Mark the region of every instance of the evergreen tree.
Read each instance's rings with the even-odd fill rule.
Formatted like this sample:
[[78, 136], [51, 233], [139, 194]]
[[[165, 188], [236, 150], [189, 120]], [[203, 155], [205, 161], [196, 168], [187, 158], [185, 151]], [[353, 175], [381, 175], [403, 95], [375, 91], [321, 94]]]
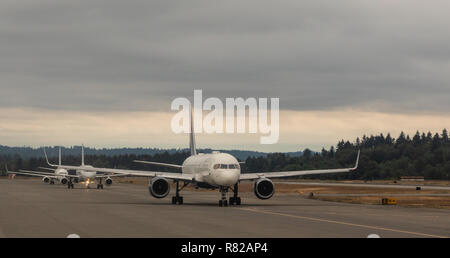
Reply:
[[402, 131], [396, 141], [397, 146], [398, 145], [403, 144], [407, 142], [406, 140], [405, 133]]
[[444, 128], [442, 132], [441, 138], [442, 136], [443, 143], [447, 143], [449, 139], [448, 133], [446, 129]]
[[415, 146], [419, 146], [417, 145], [421, 144], [421, 139], [419, 131], [417, 131], [413, 138], [413, 143]]

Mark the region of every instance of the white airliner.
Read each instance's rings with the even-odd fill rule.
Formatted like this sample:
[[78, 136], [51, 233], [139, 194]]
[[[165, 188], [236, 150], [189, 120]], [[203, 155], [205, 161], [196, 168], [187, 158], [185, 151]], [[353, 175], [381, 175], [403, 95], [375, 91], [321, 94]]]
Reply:
[[55, 180], [60, 182], [60, 183], [64, 185], [68, 183], [69, 181], [69, 174], [67, 170], [59, 167], [61, 164], [61, 148], [59, 148], [59, 164], [57, 168], [56, 169], [50, 168], [46, 168], [42, 167], [42, 169], [45, 169], [53, 171], [53, 173], [49, 173], [38, 171], [19, 170], [21, 171], [19, 172], [14, 172], [8, 171], [6, 167], [8, 175], [9, 174], [15, 174], [31, 176], [42, 177], [42, 181], [45, 183], [54, 184]]
[[[94, 167], [90, 165], [85, 165], [84, 145], [82, 147], [81, 166], [63, 166], [61, 164], [57, 165], [51, 164], [48, 159], [48, 157], [44, 147], [44, 152], [48, 165], [53, 167], [62, 168], [70, 170], [76, 170], [76, 175], [68, 175], [69, 179], [67, 183], [69, 189], [74, 187], [72, 180], [76, 182], [81, 182], [85, 184], [88, 189], [91, 182], [95, 182], [96, 178], [98, 180], [97, 189], [103, 189], [103, 185], [102, 180], [104, 179], [107, 186], [111, 186], [113, 182], [112, 177], [122, 176], [126, 176], [126, 173], [118, 173], [110, 172], [107, 174], [98, 174]], [[67, 169], [66, 167], [71, 167]]]
[[[54, 173], [49, 173], [37, 171], [20, 170], [20, 172], [12, 172], [7, 170], [7, 174], [15, 174], [33, 176], [42, 177], [44, 182], [54, 184], [54, 180], [58, 180], [63, 184], [67, 184], [69, 189], [74, 188], [74, 182], [76, 183], [80, 182], [85, 184], [88, 189], [91, 182], [95, 182], [96, 178], [99, 181], [97, 185], [97, 189], [103, 189], [103, 185], [102, 180], [104, 179], [107, 186], [112, 185], [113, 181], [111, 177], [119, 176], [123, 176], [127, 175], [123, 173], [113, 174], [97, 174], [97, 171], [88, 170], [85, 168], [94, 168], [89, 165], [85, 165], [84, 158], [84, 146], [82, 146], [81, 166], [74, 166], [69, 169], [63, 168], [61, 164], [61, 148], [59, 148], [59, 164], [57, 165], [52, 164], [48, 161], [48, 157], [44, 147], [44, 152], [46, 159], [47, 163], [51, 166], [56, 168], [41, 168], [54, 171]], [[70, 175], [67, 170], [76, 170], [76, 175]]]
[[[172, 180], [176, 182], [176, 192], [172, 199], [172, 204], [183, 204], [183, 197], [178, 194], [186, 185], [191, 184], [197, 188], [206, 188], [219, 189], [221, 193], [221, 198], [218, 206], [241, 205], [241, 199], [238, 195], [238, 186], [239, 182], [247, 180], [254, 180], [254, 194], [260, 199], [268, 199], [272, 197], [274, 193], [274, 183], [269, 179], [306, 175], [334, 173], [343, 173], [356, 170], [359, 162], [359, 150], [356, 160], [356, 165], [352, 168], [329, 169], [319, 170], [287, 171], [272, 172], [246, 173], [242, 174], [238, 160], [230, 154], [215, 152], [209, 154], [197, 153], [196, 149], [191, 110], [191, 121], [190, 146], [191, 156], [186, 159], [182, 165], [142, 161], [137, 162], [163, 166], [181, 169], [182, 173], [177, 173], [153, 171], [143, 171], [105, 168], [85, 167], [84, 170], [108, 173], [114, 173], [135, 176], [143, 176], [152, 178], [149, 183], [149, 191], [152, 196], [156, 198], [164, 198], [170, 193], [170, 185], [168, 180]], [[234, 194], [230, 197], [228, 202], [226, 196], [229, 189], [232, 189]], [[63, 165], [59, 167], [67, 169], [78, 169], [78, 167], [68, 166]], [[183, 186], [180, 187], [179, 182], [183, 182]]]

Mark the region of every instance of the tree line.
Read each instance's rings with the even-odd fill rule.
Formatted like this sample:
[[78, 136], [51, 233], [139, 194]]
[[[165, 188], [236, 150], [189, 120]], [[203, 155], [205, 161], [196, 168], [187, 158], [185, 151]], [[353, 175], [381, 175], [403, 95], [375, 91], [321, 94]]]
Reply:
[[362, 150], [358, 169], [352, 173], [317, 175], [303, 177], [305, 178], [369, 180], [380, 179], [397, 179], [403, 176], [423, 176], [427, 179], [435, 179], [450, 180], [450, 144], [448, 132], [445, 128], [441, 134], [435, 133], [434, 135], [430, 132], [426, 133], [417, 131], [413, 137], [401, 132], [397, 138], [393, 138], [390, 134], [384, 135], [383, 134], [359, 137], [353, 142], [341, 140], [338, 144], [327, 149], [323, 148], [321, 152], [314, 152], [306, 148], [301, 157], [291, 157], [282, 153], [269, 154], [265, 157], [251, 157], [246, 160], [247, 170], [251, 172], [264, 171], [278, 171], [301, 170], [329, 168], [350, 167], [354, 166], [358, 150]]
[[[353, 142], [341, 140], [336, 146], [332, 146], [328, 149], [323, 148], [320, 152], [315, 152], [309, 149], [302, 150], [302, 156], [285, 153], [271, 153], [266, 155], [252, 156], [247, 157], [241, 167], [243, 172], [265, 172], [350, 167], [354, 166], [358, 149], [361, 150], [359, 166], [355, 172], [350, 173], [303, 176], [303, 178], [372, 180], [377, 179], [397, 179], [402, 176], [423, 176], [427, 179], [435, 179], [450, 180], [450, 143], [448, 133], [445, 128], [440, 134], [428, 132], [417, 132], [411, 137], [402, 132], [397, 138], [393, 138], [390, 134], [384, 135], [383, 134], [358, 137]], [[142, 170], [157, 170], [177, 172], [177, 170], [163, 167], [136, 163], [132, 160], [144, 160], [168, 163], [181, 164], [189, 155], [187, 150], [166, 152], [151, 154], [143, 154], [98, 155], [96, 154], [86, 155], [86, 163], [98, 167], [137, 169]], [[0, 159], [1, 173], [5, 174], [5, 164], [12, 170], [24, 169], [29, 170], [35, 170], [39, 167], [46, 166], [45, 158], [41, 157], [25, 158], [18, 154], [1, 154]], [[80, 156], [69, 155], [63, 155], [63, 164], [74, 165], [80, 165]], [[57, 157], [51, 157], [52, 162], [57, 163]]]

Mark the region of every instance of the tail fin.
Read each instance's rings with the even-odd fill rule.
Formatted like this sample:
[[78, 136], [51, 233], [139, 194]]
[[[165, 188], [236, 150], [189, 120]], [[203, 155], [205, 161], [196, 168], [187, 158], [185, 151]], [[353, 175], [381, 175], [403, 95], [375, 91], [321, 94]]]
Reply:
[[82, 145], [82, 153], [81, 162], [81, 166], [85, 166], [84, 157], [85, 156], [84, 153], [84, 145]]
[[196, 155], [197, 155], [196, 149], [195, 138], [194, 130], [193, 119], [193, 109], [191, 106], [190, 119], [190, 144], [189, 142], [190, 148], [191, 156]]
[[59, 147], [59, 163], [58, 163], [60, 167], [62, 165], [61, 160], [61, 147]]
[[53, 167], [57, 167], [57, 165], [52, 164], [49, 162], [48, 157], [44, 146], [43, 149], [44, 153], [46, 160], [46, 161], [48, 165]]

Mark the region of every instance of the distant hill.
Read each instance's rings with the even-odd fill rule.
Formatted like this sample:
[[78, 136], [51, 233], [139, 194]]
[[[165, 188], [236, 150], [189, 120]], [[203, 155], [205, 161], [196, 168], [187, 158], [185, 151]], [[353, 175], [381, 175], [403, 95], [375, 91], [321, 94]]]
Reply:
[[[178, 152], [189, 152], [189, 149], [178, 149], [174, 148], [170, 149], [150, 148], [98, 148], [100, 149], [85, 147], [85, 151], [86, 155], [100, 155], [111, 156], [128, 155], [132, 154], [137, 155], [152, 155], [167, 152], [171, 154]], [[42, 148], [22, 147], [12, 147], [0, 145], [0, 155], [18, 155], [24, 159], [45, 157], [44, 156]], [[245, 150], [218, 150], [218, 151], [230, 154], [241, 160], [245, 160], [249, 157], [266, 157], [269, 153]], [[62, 147], [62, 155], [78, 156], [81, 155], [81, 146], [73, 146], [69, 148]], [[51, 156], [58, 156], [58, 146], [49, 146], [45, 147], [48, 155]], [[199, 149], [198, 152], [205, 153], [211, 153], [214, 149]], [[302, 152], [298, 151], [299, 152], [287, 152], [291, 156], [301, 156]]]

